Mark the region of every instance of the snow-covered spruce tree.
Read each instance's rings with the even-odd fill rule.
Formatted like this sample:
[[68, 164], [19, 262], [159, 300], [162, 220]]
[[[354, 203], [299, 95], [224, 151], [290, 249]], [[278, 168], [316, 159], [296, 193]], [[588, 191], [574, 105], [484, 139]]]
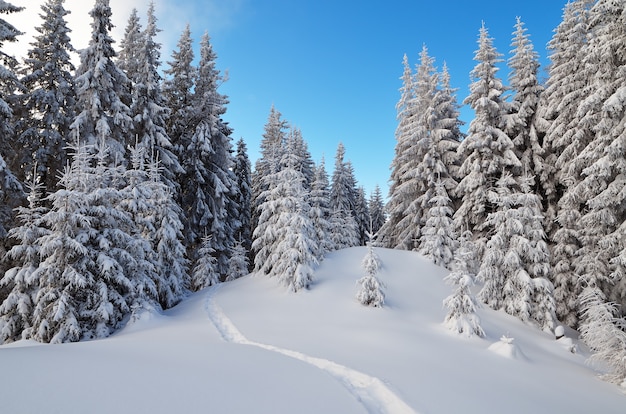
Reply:
[[400, 90], [400, 99], [396, 105], [398, 125], [395, 132], [396, 141], [394, 158], [391, 165], [389, 200], [387, 204], [388, 219], [379, 232], [379, 239], [382, 245], [389, 248], [401, 248], [407, 250], [412, 247], [400, 240], [399, 233], [400, 229], [399, 225], [412, 199], [404, 194], [406, 187], [404, 183], [406, 170], [405, 166], [408, 160], [412, 137], [412, 124], [416, 114], [415, 103], [414, 76], [409, 64], [406, 53], [403, 58], [403, 65], [402, 86]]
[[483, 338], [485, 334], [480, 324], [480, 320], [475, 312], [478, 307], [478, 304], [471, 290], [474, 283], [474, 279], [475, 275], [472, 270], [475, 266], [476, 257], [474, 244], [472, 240], [472, 236], [470, 232], [465, 232], [460, 239], [460, 245], [455, 253], [454, 262], [452, 266], [452, 271], [444, 280], [455, 288], [455, 292], [442, 301], [444, 306], [448, 311], [444, 323], [452, 331], [469, 336], [475, 335]]
[[300, 168], [302, 160], [295, 148], [296, 142], [293, 132], [287, 140], [285, 152], [281, 160], [282, 168], [278, 171], [265, 177], [268, 187], [263, 196], [264, 202], [260, 207], [259, 225], [254, 233], [253, 248], [259, 252], [255, 259], [255, 270], [277, 277], [281, 283], [294, 292], [307, 287], [311, 281], [314, 267], [318, 262], [315, 254], [317, 249], [315, 232], [310, 216], [309, 195], [304, 184], [306, 179]]
[[[478, 295], [478, 299], [492, 308], [497, 310], [505, 307], [505, 294], [504, 289], [508, 279], [512, 275], [523, 270], [517, 251], [510, 251], [510, 238], [514, 236], [519, 229], [520, 224], [515, 215], [515, 200], [516, 182], [510, 174], [503, 174], [496, 184], [496, 189], [488, 192], [489, 201], [499, 207], [488, 215], [484, 224], [493, 229], [493, 234], [488, 238], [477, 276], [477, 280], [484, 283]], [[527, 283], [525, 292], [529, 292], [530, 288]], [[526, 300], [530, 301], [530, 293], [527, 294]]]
[[460, 143], [464, 136], [460, 129], [464, 122], [459, 119], [460, 114], [459, 110], [460, 108], [456, 96], [456, 89], [451, 87], [450, 82], [450, 76], [445, 61], [439, 76], [439, 85], [433, 98], [433, 105], [432, 120], [430, 121], [431, 135], [433, 146], [445, 168], [446, 175], [444, 175], [443, 167], [438, 173], [445, 179], [446, 189], [453, 202], [454, 209], [459, 203], [456, 195], [457, 191], [456, 188], [460, 180], [459, 169], [463, 160], [459, 157], [457, 150]]
[[619, 310], [616, 304], [608, 301], [606, 297], [598, 286], [589, 285], [584, 288], [580, 297], [580, 303], [583, 310], [581, 317], [582, 322], [580, 326], [581, 338], [589, 347], [593, 353], [590, 359], [593, 362], [600, 362], [609, 366], [610, 372], [604, 375], [604, 378], [614, 383], [624, 385], [626, 381], [626, 319], [619, 316]]
[[144, 45], [142, 29], [137, 9], [133, 8], [129, 17], [125, 30], [124, 35], [120, 43], [119, 53], [117, 55], [116, 63], [119, 69], [121, 69], [134, 84], [141, 70], [141, 64], [138, 57]]
[[137, 39], [127, 40], [129, 44], [137, 42], [137, 50], [131, 49], [126, 57], [128, 69], [128, 73], [133, 85], [131, 112], [133, 117], [133, 135], [141, 146], [145, 149], [144, 153], [147, 158], [156, 156], [160, 163], [161, 176], [165, 184], [172, 189], [174, 196], [177, 197], [180, 187], [176, 177], [183, 173], [183, 169], [175, 153], [171, 139], [166, 129], [170, 109], [166, 107], [165, 99], [161, 89], [162, 79], [158, 71], [160, 64], [160, 46], [155, 39], [158, 31], [153, 1], [148, 8], [147, 25], [144, 31], [140, 32]]
[[581, 180], [572, 191], [579, 195], [586, 204], [580, 222], [580, 235], [581, 247], [574, 262], [577, 272], [588, 284], [601, 288], [609, 300], [626, 307], [626, 276], [620, 271], [616, 271], [615, 262], [626, 247], [626, 232], [623, 223], [626, 219], [624, 207], [626, 200], [624, 189], [626, 185], [626, 129], [622, 123], [626, 113], [626, 88], [623, 83], [626, 78], [626, 17], [626, 5], [621, 2], [611, 2], [600, 0], [590, 10], [590, 30], [592, 34], [589, 40], [585, 66], [589, 68], [591, 82], [585, 89], [586, 98], [581, 102], [578, 112], [582, 127], [592, 131], [593, 137], [586, 147], [578, 154], [574, 162], [583, 169]]
[[208, 235], [202, 238], [202, 242], [197, 252], [194, 266], [191, 273], [191, 289], [195, 291], [220, 283], [220, 274], [217, 269], [217, 260], [215, 256], [215, 249], [213, 248], [212, 235]]
[[371, 226], [371, 232], [375, 234], [378, 233], [386, 221], [387, 217], [384, 200], [379, 186], [377, 184], [373, 191], [370, 195], [370, 200], [369, 198], [368, 204]]
[[248, 274], [249, 272], [249, 267], [248, 250], [244, 247], [242, 242], [237, 242], [234, 246], [232, 250], [229, 262], [229, 266], [227, 275], [225, 281], [232, 281]]
[[76, 96], [73, 73], [75, 69], [69, 56], [74, 50], [70, 42], [69, 31], [65, 18], [70, 13], [64, 7], [64, 0], [49, 0], [41, 6], [43, 22], [36, 29], [38, 33], [23, 63], [21, 82], [24, 87], [24, 92], [20, 97], [20, 119], [16, 119], [16, 154], [21, 154], [13, 157], [12, 165], [21, 180], [26, 180], [26, 174], [32, 171], [39, 177], [44, 187], [44, 195], [53, 192], [57, 189], [58, 175], [66, 165], [66, 140], [69, 135], [70, 126], [76, 115]]
[[[132, 223], [133, 236], [141, 240], [140, 244], [143, 251], [143, 255], [147, 263], [143, 263], [143, 269], [138, 269], [141, 273], [134, 282], [137, 295], [142, 298], [150, 298], [149, 302], [156, 302], [157, 294], [157, 285], [160, 285], [157, 258], [151, 242], [155, 237], [155, 212], [157, 208], [154, 203], [154, 198], [149, 183], [149, 178], [144, 156], [145, 148], [136, 145], [129, 149], [131, 155], [129, 166], [123, 173], [123, 180], [124, 184], [119, 190], [119, 201], [115, 203], [115, 208], [127, 213]], [[142, 307], [142, 303], [135, 303], [136, 308]]]
[[546, 227], [552, 246], [552, 280], [554, 284], [558, 319], [569, 326], [575, 328], [578, 322], [578, 297], [581, 291], [578, 275], [574, 268], [574, 259], [581, 245], [579, 230], [582, 202], [578, 194], [570, 190], [579, 181], [580, 171], [572, 162], [585, 145], [588, 139], [582, 129], [578, 128], [577, 108], [584, 97], [583, 91], [588, 75], [583, 69], [583, 59], [586, 54], [588, 33], [589, 9], [594, 0], [575, 0], [565, 6], [562, 20], [549, 44], [551, 63], [548, 68], [549, 72], [546, 89], [540, 102], [540, 113], [545, 122], [544, 148], [546, 161], [544, 175], [540, 177], [546, 199]]
[[235, 202], [237, 213], [236, 219], [240, 226], [235, 229], [234, 236], [235, 240], [239, 241], [246, 252], [250, 252], [252, 241], [251, 217], [252, 201], [251, 164], [247, 152], [247, 147], [242, 137], [237, 142], [233, 171], [236, 178], [237, 194]]
[[367, 243], [368, 239], [367, 233], [371, 230], [370, 221], [370, 216], [368, 203], [366, 197], [364, 188], [361, 186], [356, 189], [356, 194], [354, 210], [354, 215], [359, 231], [359, 245], [364, 247]]
[[[511, 139], [515, 147], [515, 152], [522, 165], [522, 173], [532, 177], [539, 177], [543, 175], [544, 163], [543, 157], [542, 138], [539, 132], [537, 111], [540, 97], [544, 89], [540, 83], [538, 77], [539, 64], [538, 55], [531, 42], [521, 19], [517, 17], [511, 52], [512, 56], [508, 60], [510, 89], [512, 93], [508, 111], [505, 117], [505, 132]], [[541, 187], [537, 181], [533, 186], [533, 192], [539, 193]]]
[[310, 190], [315, 174], [315, 164], [308, 149], [308, 145], [304, 139], [301, 130], [298, 128], [292, 128], [291, 133], [293, 134], [294, 144], [293, 143], [294, 149], [302, 160], [302, 164], [300, 168], [305, 178], [304, 186], [306, 190]]
[[367, 244], [368, 248], [368, 252], [362, 261], [362, 266], [366, 273], [366, 275], [358, 280], [357, 283], [360, 287], [357, 293], [356, 298], [362, 305], [376, 307], [383, 307], [385, 298], [384, 289], [384, 285], [376, 276], [382, 264], [380, 258], [373, 249], [374, 236], [368, 232], [369, 240]]
[[430, 259], [437, 265], [450, 269], [458, 243], [452, 217], [453, 213], [451, 206], [451, 201], [446, 190], [443, 180], [438, 179], [435, 186], [435, 193], [430, 199], [427, 204], [427, 212], [420, 242], [420, 252], [426, 257]]
[[359, 228], [353, 213], [356, 200], [355, 197], [355, 181], [352, 170], [349, 163], [344, 160], [345, 152], [345, 148], [342, 143], [339, 143], [335, 159], [335, 168], [333, 172], [330, 193], [330, 203], [329, 207], [331, 212], [330, 225], [330, 238], [335, 250], [359, 245]]
[[413, 82], [414, 96], [411, 108], [416, 113], [412, 115], [408, 132], [407, 143], [404, 152], [396, 162], [402, 162], [400, 179], [401, 183], [393, 197], [405, 198], [407, 203], [397, 224], [397, 236], [399, 243], [392, 247], [413, 250], [419, 249], [419, 239], [425, 214], [426, 202], [433, 196], [432, 189], [428, 185], [428, 166], [426, 162], [426, 153], [432, 145], [430, 134], [431, 128], [429, 115], [433, 113], [433, 99], [436, 91], [438, 79], [434, 66], [434, 59], [429, 56], [425, 45], [420, 55], [420, 62]]
[[503, 130], [503, 116], [506, 110], [502, 95], [505, 89], [497, 75], [498, 69], [496, 65], [500, 60], [500, 55], [496, 50], [484, 24], [481, 28], [478, 42], [479, 46], [474, 59], [478, 62], [471, 73], [473, 81], [470, 87], [470, 95], [463, 101], [474, 110], [475, 116], [470, 124], [467, 137], [461, 142], [458, 151], [463, 160], [459, 173], [462, 177], [456, 190], [462, 198], [461, 203], [454, 216], [457, 231], [470, 230], [477, 240], [477, 250], [480, 258], [492, 228], [486, 222], [487, 216], [496, 210], [497, 206], [488, 199], [489, 190], [493, 188], [504, 172], [521, 167], [521, 163], [515, 155], [513, 143]]
[[[284, 149], [287, 133], [288, 126], [286, 121], [282, 119], [281, 113], [272, 106], [266, 123], [264, 127], [264, 132], [260, 147], [260, 156], [256, 162], [252, 178], [252, 190], [253, 198], [252, 203], [251, 226], [253, 232], [261, 223], [259, 223], [260, 207], [265, 202], [263, 195], [268, 188], [268, 184], [265, 177], [276, 172], [280, 169], [280, 162]], [[254, 255], [258, 254], [258, 250], [253, 249]]]
[[76, 82], [78, 101], [78, 114], [71, 126], [72, 130], [80, 136], [81, 141], [89, 145], [98, 145], [103, 138], [108, 149], [109, 165], [126, 165], [126, 145], [134, 143], [131, 139], [132, 120], [130, 109], [126, 100], [128, 99], [129, 81], [126, 75], [116, 65], [113, 60], [116, 55], [112, 45], [114, 41], [110, 34], [112, 27], [109, 0], [96, 0], [93, 9], [89, 12], [92, 19], [92, 32], [88, 47], [81, 51], [81, 63], [77, 72]]
[[532, 192], [531, 179], [526, 176], [523, 180], [523, 192], [518, 191], [514, 178], [509, 174], [505, 174], [498, 181], [496, 191], [489, 194], [490, 200], [499, 208], [488, 216], [487, 223], [495, 230], [486, 245], [487, 249], [477, 278], [485, 284], [479, 294], [480, 299], [494, 309], [503, 309], [508, 313], [526, 322], [537, 322], [543, 330], [553, 330], [556, 320], [553, 311], [555, 307], [550, 285], [546, 277], [549, 272], [549, 254], [542, 225], [541, 204], [538, 196]]
[[50, 233], [38, 239], [41, 258], [41, 263], [33, 275], [39, 282], [33, 315], [32, 339], [39, 341], [55, 343], [77, 341], [83, 337], [86, 316], [84, 308], [90, 311], [94, 305], [86, 300], [93, 291], [98, 277], [96, 260], [97, 254], [93, 249], [91, 242], [96, 231], [93, 227], [88, 195], [93, 189], [93, 170], [94, 150], [82, 145], [75, 145], [72, 163], [64, 172], [60, 180], [60, 189], [50, 195], [51, 209], [42, 218], [44, 225], [50, 229]]
[[[14, 224], [14, 208], [23, 204], [26, 196], [20, 183], [5, 161], [13, 159], [14, 151], [11, 145], [14, 134], [12, 105], [10, 103], [14, 101], [15, 92], [19, 85], [14, 69], [17, 65], [15, 59], [3, 52], [3, 45], [7, 42], [15, 42], [21, 33], [4, 19], [0, 18], [0, 200], [3, 200], [0, 204], [0, 256], [4, 257], [6, 250], [10, 247], [7, 232]], [[0, 14], [9, 14], [21, 11], [23, 7], [17, 7], [3, 0], [0, 4]], [[0, 300], [4, 294], [0, 288]]]
[[211, 46], [208, 34], [204, 33], [200, 45], [200, 58], [197, 80], [194, 91], [194, 114], [192, 120], [196, 125], [190, 141], [183, 154], [184, 179], [181, 183], [181, 199], [185, 220], [188, 255], [194, 261], [196, 251], [204, 234], [212, 235], [211, 241], [217, 263], [217, 272], [225, 278], [228, 268], [228, 263], [231, 249], [234, 244], [234, 232], [240, 225], [236, 220], [236, 211], [235, 200], [237, 196], [236, 178], [232, 170], [234, 162], [231, 152], [231, 131], [222, 118], [226, 110], [227, 98], [217, 91], [222, 78], [215, 66], [216, 55]]
[[21, 339], [28, 339], [31, 334], [31, 324], [34, 305], [33, 301], [39, 284], [37, 279], [32, 277], [40, 262], [40, 249], [38, 243], [38, 239], [48, 234], [48, 229], [44, 227], [41, 218], [48, 210], [42, 206], [42, 198], [43, 186], [34, 178], [29, 184], [28, 206], [18, 208], [17, 218], [20, 224], [10, 230], [9, 236], [17, 241], [17, 242], [6, 255], [15, 266], [6, 272], [0, 280], [0, 286], [9, 291], [8, 295], [0, 305], [0, 344]]
[[[197, 74], [197, 70], [192, 64], [194, 57], [192, 46], [191, 34], [189, 24], [187, 24], [179, 39], [177, 46], [178, 50], [172, 52], [172, 61], [168, 62], [169, 68], [165, 70], [166, 77], [163, 83], [163, 93], [166, 102], [165, 106], [171, 110], [170, 116], [167, 120], [166, 129], [174, 146], [174, 152], [182, 164], [184, 153], [189, 144], [193, 130], [192, 122], [194, 101], [193, 90]], [[184, 180], [182, 173], [178, 178], [178, 183], [181, 187]]]
[[329, 238], [330, 232], [330, 195], [328, 175], [325, 169], [325, 162], [323, 158], [316, 168], [314, 180], [311, 189], [309, 199], [311, 207], [310, 211], [312, 223], [315, 230], [316, 243], [317, 247], [316, 257], [321, 262], [325, 253], [332, 250], [333, 246]]
[[181, 221], [182, 211], [176, 201], [172, 189], [166, 185], [161, 177], [161, 170], [157, 160], [153, 159], [148, 166], [151, 201], [154, 207], [153, 213], [155, 234], [151, 239], [156, 260], [155, 265], [158, 277], [156, 281], [159, 302], [164, 309], [169, 308], [180, 302], [190, 285], [189, 269], [189, 262], [186, 256], [186, 250], [183, 242], [184, 238], [183, 234], [184, 226]]

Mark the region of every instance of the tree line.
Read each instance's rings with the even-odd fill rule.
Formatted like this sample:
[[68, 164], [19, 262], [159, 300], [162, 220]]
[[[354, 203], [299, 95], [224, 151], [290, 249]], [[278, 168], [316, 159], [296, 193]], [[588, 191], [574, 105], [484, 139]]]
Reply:
[[[80, 66], [75, 69], [69, 56], [73, 53], [63, 0], [48, 0], [43, 4], [38, 34], [22, 62], [2, 53], [0, 108], [2, 135], [0, 154], [0, 188], [3, 202], [0, 206], [0, 239], [3, 276], [0, 281], [0, 343], [29, 338], [44, 342], [66, 342], [107, 336], [144, 309], [173, 307], [189, 292], [237, 278], [253, 270], [274, 276], [294, 290], [308, 287], [313, 267], [328, 250], [365, 243], [365, 231], [384, 222], [383, 198], [378, 188], [367, 201], [364, 190], [358, 187], [350, 163], [344, 160], [345, 150], [340, 145], [332, 181], [327, 175], [323, 161], [315, 166], [300, 131], [290, 127], [272, 107], [261, 147], [263, 154], [252, 173], [245, 142], [240, 138], [233, 149], [232, 129], [223, 119], [229, 99], [217, 90], [224, 80], [216, 66], [216, 56], [207, 33], [201, 36], [197, 66], [189, 25], [184, 30], [167, 66], [162, 72], [160, 46], [155, 40], [158, 29], [154, 3], [149, 6], [144, 28], [135, 9], [130, 16], [118, 51], [113, 48], [110, 1], [97, 0], [90, 12], [92, 31], [88, 47], [80, 52]], [[0, 18], [0, 44], [17, 40], [19, 30]], [[22, 9], [5, 2], [0, 7], [0, 13], [16, 13]]]
[[[480, 29], [469, 95], [462, 102], [475, 111], [466, 134], [460, 132], [459, 112], [445, 64], [438, 73], [425, 46], [414, 73], [405, 56], [403, 82], [398, 109], [395, 156], [393, 161], [387, 221], [380, 230], [381, 243], [386, 247], [420, 251], [437, 263], [454, 271], [449, 279], [456, 287], [456, 294], [445, 300], [449, 311], [447, 322], [452, 329], [469, 334], [482, 334], [474, 313], [476, 299], [494, 309], [502, 310], [542, 329], [552, 332], [560, 322], [578, 330], [596, 358], [605, 361], [615, 370], [606, 377], [620, 384], [626, 377], [626, 259], [625, 102], [626, 34], [624, 1], [578, 0], [569, 2], [549, 44], [550, 60], [546, 82], [539, 81], [539, 59], [520, 17], [515, 23], [508, 66], [508, 87], [497, 74], [502, 60], [484, 24]], [[475, 299], [470, 288], [477, 281], [479, 289]]]

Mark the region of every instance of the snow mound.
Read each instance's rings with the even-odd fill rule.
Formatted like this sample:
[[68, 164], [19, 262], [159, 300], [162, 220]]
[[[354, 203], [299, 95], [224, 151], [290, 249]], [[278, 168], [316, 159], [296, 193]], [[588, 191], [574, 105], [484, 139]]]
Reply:
[[488, 350], [497, 354], [504, 357], [515, 360], [520, 360], [527, 361], [528, 359], [521, 350], [519, 346], [514, 343], [514, 339], [503, 335], [500, 339], [500, 341], [494, 343], [488, 347]]

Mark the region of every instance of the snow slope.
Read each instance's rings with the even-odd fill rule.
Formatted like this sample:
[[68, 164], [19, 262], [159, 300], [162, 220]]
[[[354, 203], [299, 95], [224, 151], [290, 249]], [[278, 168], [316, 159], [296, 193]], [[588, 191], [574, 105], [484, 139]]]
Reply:
[[442, 282], [445, 272], [413, 252], [377, 249], [383, 264], [378, 276], [386, 285], [386, 303], [384, 309], [362, 307], [356, 300], [356, 280], [364, 275], [360, 265], [367, 248], [352, 248], [330, 254], [316, 272], [312, 289], [294, 294], [277, 285], [276, 280], [253, 275], [194, 294], [178, 306], [162, 314], [147, 312], [120, 332], [105, 340], [59, 345], [44, 345], [29, 341], [0, 346], [0, 413], [174, 413], [431, 413], [626, 412], [626, 397], [618, 387], [599, 380], [595, 371], [585, 363], [586, 353], [571, 354], [551, 336], [504, 314], [486, 309], [478, 311], [488, 338], [465, 338], [451, 333], [441, 325], [445, 315], [441, 301], [453, 290]]

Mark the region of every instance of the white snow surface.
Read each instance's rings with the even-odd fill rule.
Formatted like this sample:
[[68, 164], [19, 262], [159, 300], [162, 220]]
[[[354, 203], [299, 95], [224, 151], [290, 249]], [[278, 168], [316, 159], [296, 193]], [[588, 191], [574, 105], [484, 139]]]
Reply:
[[[444, 327], [445, 310], [441, 302], [453, 289], [442, 281], [447, 272], [413, 252], [375, 249], [383, 262], [377, 276], [386, 286], [385, 308], [364, 307], [355, 299], [356, 281], [364, 275], [360, 264], [368, 249], [352, 248], [329, 254], [316, 271], [310, 289], [293, 293], [280, 286], [277, 279], [252, 275], [200, 291], [164, 313], [147, 312], [113, 336], [103, 340], [57, 345], [23, 341], [0, 346], [0, 413], [295, 413], [489, 413], [572, 412], [625, 413], [626, 396], [619, 387], [600, 380], [597, 369], [586, 364], [588, 353], [580, 343], [576, 354], [565, 350], [551, 335], [500, 312], [483, 307], [477, 311], [487, 338], [458, 336]], [[501, 342], [502, 338], [514, 338], [512, 344]], [[567, 336], [574, 337], [576, 333], [568, 329]]]

